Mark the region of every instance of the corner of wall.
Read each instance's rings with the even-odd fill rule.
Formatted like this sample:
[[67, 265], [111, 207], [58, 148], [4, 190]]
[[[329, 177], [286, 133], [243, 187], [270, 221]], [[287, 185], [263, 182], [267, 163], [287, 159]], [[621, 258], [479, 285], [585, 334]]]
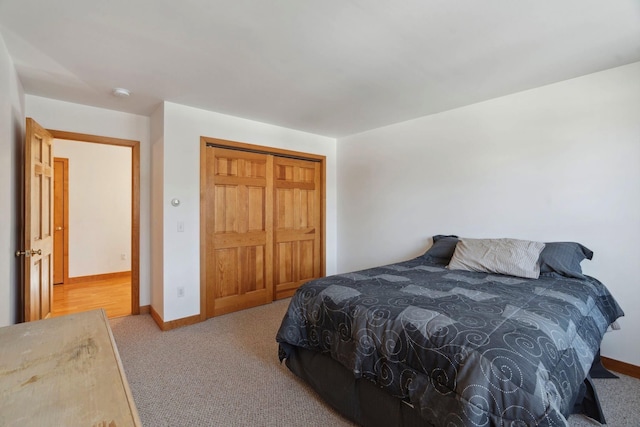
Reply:
[[164, 238], [163, 227], [164, 219], [163, 204], [164, 198], [163, 194], [164, 190], [164, 104], [160, 104], [156, 110], [152, 113], [150, 122], [151, 132], [151, 311], [156, 321], [164, 319]]
[[22, 233], [22, 193], [21, 188], [23, 177], [23, 154], [25, 119], [25, 94], [14, 65], [3, 39], [0, 34], [0, 206], [4, 206], [0, 211], [0, 251], [6, 255], [0, 259], [0, 326], [10, 325], [21, 321], [21, 260], [10, 256], [21, 245]]
[[[23, 246], [24, 214], [24, 202], [23, 198], [24, 190], [24, 152], [25, 130], [25, 110], [24, 103], [25, 99], [22, 86], [16, 75], [18, 105], [14, 107], [12, 114], [14, 152], [13, 153], [13, 181], [12, 195], [14, 210], [11, 225], [11, 238], [8, 242], [13, 242], [13, 247], [10, 253], [12, 254], [14, 250]], [[14, 258], [9, 280], [13, 291], [10, 296], [14, 310], [12, 316], [14, 324], [22, 321], [22, 295], [23, 265], [22, 258]]]

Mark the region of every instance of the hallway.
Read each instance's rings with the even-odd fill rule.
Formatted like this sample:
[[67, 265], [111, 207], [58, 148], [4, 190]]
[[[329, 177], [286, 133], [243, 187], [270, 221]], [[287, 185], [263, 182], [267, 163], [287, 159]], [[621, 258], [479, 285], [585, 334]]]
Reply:
[[130, 315], [131, 313], [131, 274], [121, 277], [70, 284], [54, 285], [52, 317], [56, 317], [79, 312], [100, 308], [104, 308], [109, 319]]

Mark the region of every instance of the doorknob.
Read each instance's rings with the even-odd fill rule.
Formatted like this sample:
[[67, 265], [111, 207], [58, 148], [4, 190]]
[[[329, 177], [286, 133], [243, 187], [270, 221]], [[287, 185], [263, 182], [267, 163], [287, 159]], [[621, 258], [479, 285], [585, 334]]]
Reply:
[[63, 227], [61, 226], [59, 226], [55, 228], [55, 231], [59, 231], [63, 230]]
[[32, 255], [42, 255], [42, 251], [41, 249], [35, 250], [31, 249], [33, 250], [29, 250], [21, 251], [20, 250], [16, 251], [16, 257], [25, 255], [23, 256], [29, 257]]

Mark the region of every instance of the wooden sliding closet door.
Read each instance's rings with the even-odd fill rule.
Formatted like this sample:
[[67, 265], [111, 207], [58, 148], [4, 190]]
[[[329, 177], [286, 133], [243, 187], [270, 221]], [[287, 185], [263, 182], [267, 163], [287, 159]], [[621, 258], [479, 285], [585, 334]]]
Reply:
[[307, 281], [324, 276], [324, 173], [325, 157], [316, 155], [211, 138], [201, 137], [201, 319], [207, 318], [263, 304], [293, 295], [299, 286]]
[[206, 147], [206, 193], [205, 198], [207, 217], [202, 219], [206, 222], [206, 308], [207, 318], [267, 303], [273, 301], [273, 196], [271, 191], [273, 178], [273, 156], [219, 148]]
[[274, 268], [275, 300], [291, 296], [299, 286], [307, 281], [321, 276], [321, 236], [321, 166], [319, 162], [277, 157], [274, 160]]

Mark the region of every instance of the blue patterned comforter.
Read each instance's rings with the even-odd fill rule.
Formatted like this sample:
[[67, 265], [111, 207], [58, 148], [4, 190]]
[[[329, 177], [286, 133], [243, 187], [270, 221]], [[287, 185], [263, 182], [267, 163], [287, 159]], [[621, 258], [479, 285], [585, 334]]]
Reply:
[[281, 361], [296, 346], [328, 354], [350, 370], [358, 378], [367, 378], [397, 397], [404, 399], [418, 408], [424, 419], [437, 426], [565, 426], [579, 389], [587, 374], [606, 330], [623, 312], [604, 285], [592, 278], [583, 280], [560, 277], [542, 277], [536, 280], [491, 274], [448, 270], [417, 258], [406, 262], [318, 279], [303, 285], [293, 297], [277, 335]]

